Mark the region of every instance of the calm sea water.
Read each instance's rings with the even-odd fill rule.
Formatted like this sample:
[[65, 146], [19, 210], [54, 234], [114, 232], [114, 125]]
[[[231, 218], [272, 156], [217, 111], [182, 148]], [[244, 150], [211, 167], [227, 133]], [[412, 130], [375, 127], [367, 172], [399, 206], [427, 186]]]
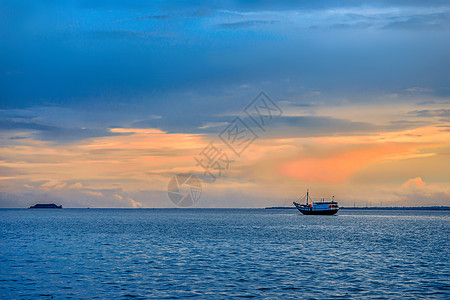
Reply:
[[61, 210], [0, 210], [0, 298], [100, 298], [123, 297], [184, 299], [189, 297], [208, 298], [335, 298], [425, 298], [450, 299], [450, 274], [449, 251], [450, 212], [426, 211], [359, 211], [341, 210], [337, 216], [304, 216], [295, 210], [231, 209], [154, 209], [127, 210], [123, 209], [65, 209]]

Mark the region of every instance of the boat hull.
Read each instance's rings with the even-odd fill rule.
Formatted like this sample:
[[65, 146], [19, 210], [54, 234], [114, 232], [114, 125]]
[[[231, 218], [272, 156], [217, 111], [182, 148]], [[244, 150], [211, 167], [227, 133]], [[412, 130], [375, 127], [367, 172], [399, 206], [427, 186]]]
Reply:
[[333, 215], [337, 213], [338, 211], [338, 209], [326, 210], [305, 210], [297, 208], [302, 214], [307, 215]]

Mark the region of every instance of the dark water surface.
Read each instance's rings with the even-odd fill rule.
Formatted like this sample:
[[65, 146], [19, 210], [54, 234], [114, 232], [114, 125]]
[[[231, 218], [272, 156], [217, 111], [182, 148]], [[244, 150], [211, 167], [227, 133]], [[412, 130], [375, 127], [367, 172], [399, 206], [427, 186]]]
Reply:
[[359, 211], [341, 210], [337, 216], [303, 216], [295, 210], [231, 209], [142, 209], [138, 210], [112, 209], [14, 210], [0, 210], [0, 298], [91, 298], [132, 297], [184, 299], [189, 297], [208, 298], [339, 298], [425, 298], [450, 299], [450, 273], [449, 252], [450, 212], [428, 211]]

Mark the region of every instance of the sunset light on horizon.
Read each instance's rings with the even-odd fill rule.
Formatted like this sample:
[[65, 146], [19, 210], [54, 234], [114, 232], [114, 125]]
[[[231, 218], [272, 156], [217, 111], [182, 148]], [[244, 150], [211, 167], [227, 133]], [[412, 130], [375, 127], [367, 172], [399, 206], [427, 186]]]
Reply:
[[[260, 207], [289, 205], [309, 188], [316, 198], [338, 198], [342, 206], [386, 205], [391, 206], [450, 206], [450, 78], [448, 5], [388, 4], [376, 1], [370, 5], [304, 3], [298, 6], [283, 1], [272, 8], [250, 4], [178, 5], [133, 1], [109, 6], [104, 2], [56, 3], [36, 3], [36, 10], [25, 10], [13, 2], [3, 3], [0, 91], [0, 207], [27, 207], [36, 202], [58, 202], [67, 207], [177, 207], [168, 199], [167, 187], [174, 174], [193, 173], [202, 181], [203, 193], [195, 207]], [[206, 180], [206, 172], [196, 158], [211, 142], [225, 152], [231, 161], [216, 180]], [[222, 133], [237, 116], [255, 135], [239, 156], [224, 142]], [[264, 128], [247, 116], [246, 108], [263, 91], [279, 108]]]

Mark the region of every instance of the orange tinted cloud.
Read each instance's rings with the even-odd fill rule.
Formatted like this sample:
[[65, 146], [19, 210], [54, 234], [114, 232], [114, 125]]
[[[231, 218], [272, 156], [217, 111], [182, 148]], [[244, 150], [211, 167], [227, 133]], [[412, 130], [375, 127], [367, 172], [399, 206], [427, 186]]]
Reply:
[[[432, 152], [424, 152], [425, 149], [433, 149], [447, 144], [450, 139], [450, 133], [441, 131], [435, 127], [426, 127], [413, 130], [391, 133], [381, 133], [375, 136], [339, 137], [318, 138], [314, 140], [323, 146], [332, 145], [347, 146], [349, 150], [335, 154], [331, 153], [324, 157], [315, 157], [312, 155], [303, 155], [303, 157], [295, 158], [283, 163], [279, 166], [279, 173], [285, 176], [300, 179], [309, 182], [342, 183], [359, 170], [370, 164], [388, 160], [396, 160], [429, 157], [436, 154]], [[356, 145], [360, 149], [354, 150]]]
[[[160, 173], [168, 172], [182, 168], [188, 168], [194, 165], [193, 154], [199, 151], [206, 143], [201, 135], [189, 134], [172, 134], [154, 129], [112, 129], [113, 132], [124, 133], [129, 135], [109, 136], [89, 139], [77, 144], [59, 145], [29, 139], [21, 141], [19, 145], [11, 145], [0, 148], [0, 154], [4, 159], [0, 165], [17, 170], [17, 174], [9, 179], [15, 178], [32, 181], [47, 181], [35, 187], [48, 190], [62, 189], [66, 187], [66, 181], [83, 180], [90, 180], [91, 186], [97, 184], [100, 188], [101, 182], [114, 182], [121, 185], [132, 186], [128, 181], [132, 180], [141, 182], [141, 188], [152, 183], [155, 178], [148, 175], [149, 172]], [[109, 188], [106, 183], [101, 188]], [[72, 190], [78, 186], [70, 185]]]
[[417, 188], [426, 187], [434, 187], [438, 188], [438, 185], [426, 185], [426, 184], [422, 179], [421, 177], [415, 177], [417, 178], [412, 178], [410, 179], [402, 185], [402, 186], [406, 188], [409, 187], [419, 187]]
[[354, 151], [350, 151], [346, 153], [323, 158], [305, 157], [290, 161], [280, 166], [280, 173], [285, 176], [298, 178], [308, 182], [342, 183], [358, 170], [362, 167], [368, 164], [384, 160], [393, 155], [397, 155], [400, 153], [411, 153], [411, 145], [394, 145], [378, 145], [365, 149]]
[[[171, 174], [181, 172], [204, 171], [196, 166], [193, 158], [210, 142], [204, 136], [193, 134], [173, 134], [154, 129], [119, 128], [111, 130], [122, 135], [93, 138], [69, 145], [55, 145], [51, 143], [29, 139], [20, 140], [0, 148], [0, 154], [3, 160], [0, 165], [17, 171], [2, 179], [3, 190], [12, 192], [25, 190], [64, 195], [68, 192], [81, 194], [83, 198], [106, 199], [104, 203], [109, 203], [111, 195], [108, 189], [120, 194], [122, 199], [115, 196], [116, 200], [128, 206], [152, 206], [151, 202], [134, 195], [133, 193], [156, 191], [164, 193]], [[449, 144], [450, 133], [433, 127], [427, 127], [401, 132], [391, 132], [370, 136], [331, 137], [265, 140], [261, 139], [252, 144], [241, 157], [230, 155], [230, 159], [235, 160], [220, 180], [211, 185], [212, 195], [223, 195], [232, 190], [250, 197], [257, 195], [258, 199], [281, 194], [274, 188], [279, 188], [283, 193], [291, 188], [292, 194], [298, 191], [298, 181], [315, 183], [319, 186], [323, 183], [343, 183], [363, 169], [369, 170], [373, 164], [390, 160], [417, 159], [433, 156], [441, 160], [446, 158], [438, 157], [438, 147]], [[413, 179], [407, 186], [417, 186], [423, 183], [417, 179]], [[402, 179], [418, 176], [424, 173], [414, 173]], [[226, 150], [226, 146], [216, 144]]]

